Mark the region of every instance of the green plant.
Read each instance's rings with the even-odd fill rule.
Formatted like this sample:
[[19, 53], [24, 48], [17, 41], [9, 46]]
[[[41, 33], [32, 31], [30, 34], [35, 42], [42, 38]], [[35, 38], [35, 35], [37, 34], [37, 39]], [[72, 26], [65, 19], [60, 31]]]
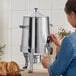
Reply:
[[0, 45], [0, 61], [3, 54], [4, 54], [4, 50], [3, 50], [5, 47], [5, 45]]
[[72, 31], [68, 31], [66, 30], [62, 27], [60, 27], [58, 32], [58, 36], [62, 38], [65, 36], [66, 36], [72, 33], [70, 32]]

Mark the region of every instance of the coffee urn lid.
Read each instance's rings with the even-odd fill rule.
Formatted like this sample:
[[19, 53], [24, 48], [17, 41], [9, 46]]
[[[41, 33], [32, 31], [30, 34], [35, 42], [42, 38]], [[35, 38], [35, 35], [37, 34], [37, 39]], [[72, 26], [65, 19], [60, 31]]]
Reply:
[[31, 15], [31, 17], [46, 17], [46, 16], [39, 12], [38, 9], [39, 8], [34, 8], [34, 11]]

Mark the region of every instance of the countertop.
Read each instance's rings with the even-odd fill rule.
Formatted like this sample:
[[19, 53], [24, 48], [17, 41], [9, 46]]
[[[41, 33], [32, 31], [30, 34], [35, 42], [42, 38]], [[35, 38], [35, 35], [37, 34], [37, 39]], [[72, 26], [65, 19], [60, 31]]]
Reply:
[[48, 71], [47, 69], [44, 69], [41, 63], [37, 63], [39, 64], [34, 64], [33, 69], [33, 73], [28, 73], [28, 69], [26, 69], [23, 71], [21, 73], [22, 76], [49, 76]]
[[49, 74], [44, 72], [34, 72], [32, 73], [24, 72], [23, 71], [22, 76], [49, 76]]

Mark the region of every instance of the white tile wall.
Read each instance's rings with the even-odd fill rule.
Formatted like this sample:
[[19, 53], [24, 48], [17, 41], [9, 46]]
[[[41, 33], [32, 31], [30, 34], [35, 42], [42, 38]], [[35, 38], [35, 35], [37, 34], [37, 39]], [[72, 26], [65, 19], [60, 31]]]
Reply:
[[12, 46], [12, 60], [17, 62], [18, 64], [22, 65], [23, 64], [24, 66], [24, 59], [23, 54], [24, 53], [20, 52], [20, 46]]
[[52, 23], [56, 25], [61, 25], [65, 24], [66, 20], [65, 14], [63, 10], [52, 10]]
[[22, 33], [22, 29], [20, 28], [13, 28], [12, 31], [12, 45], [18, 45], [20, 48], [21, 43]]
[[39, 9], [51, 9], [51, 1], [53, 0], [39, 0]]
[[20, 26], [23, 22], [23, 16], [25, 15], [25, 11], [12, 11], [12, 12], [11, 16], [12, 14], [11, 18], [12, 16], [11, 20], [12, 18], [11, 23], [11, 27], [15, 27], [19, 28], [19, 24]]
[[11, 32], [12, 34], [12, 29], [8, 29], [7, 34], [7, 43], [9, 46], [12, 45], [12, 36]]
[[11, 26], [12, 22], [12, 11], [8, 11], [8, 28], [11, 28], [12, 24]]
[[51, 0], [52, 2], [52, 9], [64, 9], [65, 4], [67, 0]]
[[3, 0], [3, 7], [4, 9], [3, 8], [4, 11], [11, 10], [11, 0]]
[[11, 10], [12, 8], [12, 0], [7, 0], [8, 4], [7, 2], [8, 6], [8, 10]]
[[39, 0], [26, 0], [26, 9], [32, 9], [40, 7], [39, 6]]
[[[51, 15], [52, 21], [53, 26], [54, 25], [52, 29], [53, 32], [57, 33], [61, 25], [62, 26], [67, 30], [69, 30], [73, 31], [74, 30], [72, 26], [68, 23], [65, 12], [63, 12], [65, 11], [60, 9], [58, 10], [52, 10], [52, 17]], [[67, 29], [66, 27], [67, 25]], [[53, 29], [54, 29], [54, 30], [53, 31]]]
[[25, 1], [26, 0], [12, 0], [11, 6], [12, 4], [12, 10], [25, 10], [25, 4], [26, 6]]
[[26, 17], [27, 16], [31, 16], [34, 11], [34, 8], [33, 10], [31, 9], [26, 9], [25, 12]]
[[[8, 47], [6, 49], [5, 60], [11, 61], [9, 60], [14, 60], [20, 64], [20, 65], [24, 65], [24, 59], [23, 55], [20, 51], [21, 37], [22, 30], [19, 28], [20, 27], [18, 26], [23, 24], [23, 16], [26, 15], [31, 15], [34, 9], [35, 8], [39, 8], [39, 11], [46, 16], [49, 16], [50, 18], [50, 23], [52, 23], [54, 25], [51, 31], [56, 32], [58, 31], [58, 27], [62, 25], [64, 25], [65, 29], [67, 25], [69, 30], [69, 27], [72, 31], [71, 25], [70, 27], [69, 24], [67, 21], [64, 11], [63, 12], [65, 2], [67, 1], [65, 0], [7, 0], [6, 4], [9, 6], [7, 6], [8, 8], [7, 7], [8, 15], [8, 26], [7, 31], [8, 29], [7, 36], [7, 45]], [[6, 8], [5, 9], [6, 11]]]
[[4, 51], [4, 60], [7, 61], [11, 61], [12, 59], [12, 46], [7, 45], [6, 47], [6, 51]]
[[66, 23], [66, 21], [65, 17], [66, 19], [65, 14], [63, 10], [52, 10], [52, 17], [51, 15], [52, 21], [53, 26], [54, 24], [53, 29], [55, 30], [51, 30], [56, 33], [57, 31], [58, 33], [58, 28], [63, 25], [64, 27]]
[[26, 0], [26, 9], [32, 9], [36, 8], [43, 9], [51, 9], [51, 0]]

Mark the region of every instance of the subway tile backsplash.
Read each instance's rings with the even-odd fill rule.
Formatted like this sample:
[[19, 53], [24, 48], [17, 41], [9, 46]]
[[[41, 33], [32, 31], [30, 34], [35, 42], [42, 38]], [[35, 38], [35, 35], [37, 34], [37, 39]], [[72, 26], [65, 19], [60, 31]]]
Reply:
[[11, 2], [11, 6], [12, 10], [16, 11], [19, 10], [25, 10], [25, 4], [26, 6], [25, 0], [12, 0]]
[[51, 9], [51, 0], [26, 0], [26, 9], [31, 9], [35, 8], [44, 9]]
[[53, 7], [51, 8], [56, 10], [57, 9], [64, 9], [65, 4], [67, 0], [51, 0], [52, 2], [51, 6]]
[[26, 7], [24, 8], [28, 9], [32, 9], [33, 11], [34, 8], [38, 8], [40, 4], [39, 5], [39, 0], [25, 0], [26, 2]]
[[25, 15], [25, 11], [12, 11], [11, 14], [11, 25], [9, 25], [13, 28], [16, 28], [14, 27], [19, 28], [19, 24], [20, 26], [23, 22], [23, 16]]

